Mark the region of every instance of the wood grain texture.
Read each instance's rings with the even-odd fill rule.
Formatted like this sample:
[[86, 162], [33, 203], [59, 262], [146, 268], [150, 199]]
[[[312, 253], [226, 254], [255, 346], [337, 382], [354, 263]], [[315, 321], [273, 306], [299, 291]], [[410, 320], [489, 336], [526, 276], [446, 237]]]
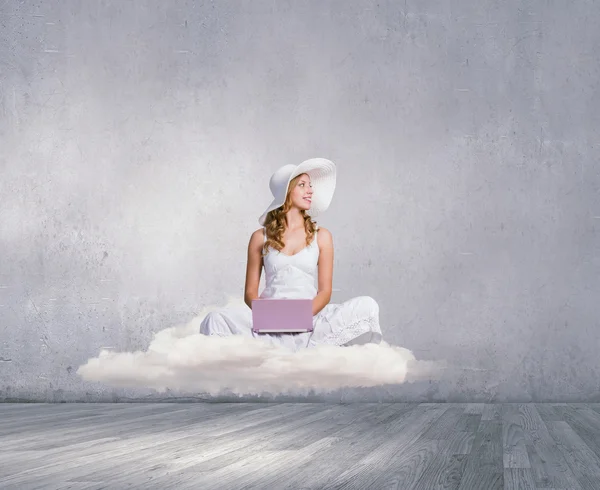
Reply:
[[211, 489], [396, 489], [435, 490], [525, 489], [540, 490], [600, 490], [600, 404], [530, 403], [485, 404], [479, 403], [368, 403], [346, 404], [312, 403], [124, 403], [116, 404], [0, 404], [0, 488], [98, 489], [102, 488]]

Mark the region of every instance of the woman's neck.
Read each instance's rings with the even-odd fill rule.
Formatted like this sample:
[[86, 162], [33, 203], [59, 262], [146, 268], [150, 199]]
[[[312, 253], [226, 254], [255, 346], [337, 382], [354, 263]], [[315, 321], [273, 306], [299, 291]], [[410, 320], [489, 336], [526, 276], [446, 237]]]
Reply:
[[299, 228], [304, 228], [304, 218], [301, 213], [299, 209], [293, 208], [287, 212], [286, 217], [286, 221], [287, 229], [292, 230], [301, 229]]

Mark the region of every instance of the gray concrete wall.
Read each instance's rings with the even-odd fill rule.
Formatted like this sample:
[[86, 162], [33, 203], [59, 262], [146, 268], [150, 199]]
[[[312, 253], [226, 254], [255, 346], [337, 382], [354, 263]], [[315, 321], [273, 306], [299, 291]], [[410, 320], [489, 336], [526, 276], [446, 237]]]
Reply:
[[380, 303], [382, 328], [388, 342], [410, 348], [421, 359], [447, 359], [477, 368], [449, 381], [339, 391], [318, 399], [493, 401], [600, 400], [600, 343], [600, 85], [600, 3], [592, 1], [304, 1], [168, 1], [39, 2], [7, 0], [0, 7], [0, 400], [118, 400], [159, 396], [146, 389], [119, 389], [82, 381], [74, 371], [106, 345], [122, 351], [145, 350], [154, 332], [189, 320], [206, 304], [219, 303], [229, 294], [242, 294], [246, 243], [269, 199], [268, 178], [278, 166], [314, 156], [328, 156], [338, 164], [338, 188], [329, 212], [317, 221], [333, 232], [336, 253], [333, 303], [366, 293]]

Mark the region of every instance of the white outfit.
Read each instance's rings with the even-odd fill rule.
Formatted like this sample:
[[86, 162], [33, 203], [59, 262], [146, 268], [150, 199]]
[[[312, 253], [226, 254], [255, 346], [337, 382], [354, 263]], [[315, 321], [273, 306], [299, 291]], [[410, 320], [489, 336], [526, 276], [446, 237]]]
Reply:
[[[200, 326], [200, 334], [220, 336], [242, 335], [260, 338], [280, 346], [296, 351], [303, 348], [309, 348], [324, 344], [339, 346], [381, 342], [382, 335], [379, 323], [379, 307], [376, 301], [368, 296], [359, 296], [338, 304], [328, 304], [318, 314], [313, 316], [313, 332], [293, 333], [260, 334], [252, 332], [252, 311], [247, 305], [219, 309], [208, 314], [203, 320]], [[304, 298], [313, 299], [317, 293], [317, 281], [319, 250], [316, 231], [311, 244], [292, 256], [278, 251], [270, 247], [263, 259], [266, 283], [260, 298]]]

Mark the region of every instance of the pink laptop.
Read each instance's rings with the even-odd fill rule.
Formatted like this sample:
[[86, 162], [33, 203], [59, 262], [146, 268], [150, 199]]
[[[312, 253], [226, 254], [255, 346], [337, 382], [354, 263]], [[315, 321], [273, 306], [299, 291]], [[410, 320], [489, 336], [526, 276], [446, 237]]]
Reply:
[[254, 299], [252, 303], [253, 332], [260, 333], [295, 333], [312, 332], [313, 328], [312, 299]]

